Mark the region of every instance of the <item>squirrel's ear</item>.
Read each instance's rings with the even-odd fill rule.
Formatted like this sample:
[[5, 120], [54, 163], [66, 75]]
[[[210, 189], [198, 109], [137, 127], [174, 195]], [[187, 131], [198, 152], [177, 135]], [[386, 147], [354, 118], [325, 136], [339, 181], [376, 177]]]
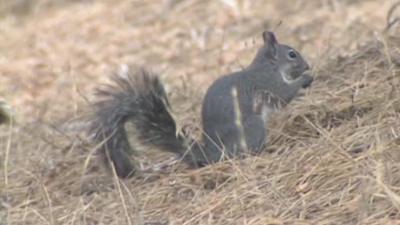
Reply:
[[276, 47], [278, 44], [277, 40], [273, 32], [268, 31], [264, 31], [262, 35], [263, 37], [264, 45], [268, 48], [272, 50], [274, 52], [276, 51]]

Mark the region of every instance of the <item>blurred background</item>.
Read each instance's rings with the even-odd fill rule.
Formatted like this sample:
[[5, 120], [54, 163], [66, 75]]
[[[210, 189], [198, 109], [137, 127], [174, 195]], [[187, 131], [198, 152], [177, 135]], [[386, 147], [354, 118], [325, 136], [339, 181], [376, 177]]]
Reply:
[[119, 0], [1, 0], [0, 9], [0, 96], [16, 108], [22, 120], [31, 121], [45, 118], [49, 119], [72, 115], [78, 111], [85, 98], [90, 98], [93, 87], [117, 70], [122, 63], [150, 68], [173, 80], [184, 77], [191, 79], [196, 83], [201, 95], [211, 81], [220, 75], [242, 67], [249, 63], [261, 42], [260, 34], [266, 29], [275, 31], [281, 42], [289, 43], [303, 52], [315, 68], [333, 55], [347, 53], [385, 27], [387, 12], [394, 1], [366, 0], [300, 0], [286, 1], [228, 0], [153, 0], [147, 1]]
[[[15, 113], [16, 121], [9, 126], [0, 126], [0, 224], [138, 224], [151, 225], [184, 224], [257, 224], [261, 225], [350, 224], [398, 224], [400, 217], [400, 97], [400, 67], [399, 2], [391, 0], [96, 0], [0, 0], [0, 108], [7, 102], [7, 111]], [[273, 115], [269, 128], [267, 151], [260, 156], [214, 164], [198, 170], [190, 169], [180, 164], [156, 171], [139, 173], [135, 177], [125, 180], [115, 179], [96, 156], [96, 150], [81, 133], [85, 127], [80, 119], [89, 111], [95, 88], [109, 81], [109, 77], [127, 65], [147, 68], [159, 74], [165, 82], [179, 126], [188, 126], [195, 131], [201, 131], [199, 110], [206, 88], [221, 75], [238, 70], [249, 64], [262, 41], [261, 34], [265, 30], [274, 31], [279, 41], [299, 50], [312, 66], [315, 79], [312, 87], [280, 113]], [[170, 156], [144, 151], [138, 159], [140, 168], [164, 161]]]

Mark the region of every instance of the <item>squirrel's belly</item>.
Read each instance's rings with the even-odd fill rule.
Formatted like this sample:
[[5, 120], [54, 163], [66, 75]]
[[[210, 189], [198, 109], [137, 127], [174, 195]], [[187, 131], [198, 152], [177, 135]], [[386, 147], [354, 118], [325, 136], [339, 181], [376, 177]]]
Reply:
[[261, 116], [262, 119], [264, 123], [268, 122], [268, 118], [271, 113], [275, 111], [276, 110], [271, 107], [267, 105], [263, 105], [260, 116]]

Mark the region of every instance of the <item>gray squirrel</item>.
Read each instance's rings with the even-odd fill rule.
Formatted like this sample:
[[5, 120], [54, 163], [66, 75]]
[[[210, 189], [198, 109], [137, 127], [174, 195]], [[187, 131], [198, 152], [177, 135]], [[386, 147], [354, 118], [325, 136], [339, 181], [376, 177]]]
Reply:
[[[262, 35], [264, 43], [249, 66], [240, 71], [223, 76], [215, 81], [208, 89], [204, 98], [201, 111], [203, 131], [202, 140], [197, 142], [183, 132], [177, 132], [176, 123], [171, 114], [169, 101], [163, 85], [157, 75], [151, 73], [143, 69], [125, 76], [114, 76], [111, 84], [97, 90], [98, 99], [94, 104], [94, 112], [89, 131], [92, 135], [94, 141], [98, 144], [106, 162], [111, 162], [118, 176], [124, 178], [134, 174], [136, 169], [130, 155], [139, 145], [151, 147], [177, 154], [188, 165], [195, 168], [207, 165], [228, 158], [237, 157], [247, 152], [255, 154], [261, 151], [266, 143], [267, 129], [267, 122], [270, 112], [278, 110], [290, 102], [297, 94], [301, 88], [307, 88], [313, 82], [313, 78], [309, 73], [310, 67], [298, 51], [287, 45], [279, 44], [273, 32], [265, 31]], [[125, 126], [125, 122], [132, 122], [134, 129], [135, 143], [129, 143]]]

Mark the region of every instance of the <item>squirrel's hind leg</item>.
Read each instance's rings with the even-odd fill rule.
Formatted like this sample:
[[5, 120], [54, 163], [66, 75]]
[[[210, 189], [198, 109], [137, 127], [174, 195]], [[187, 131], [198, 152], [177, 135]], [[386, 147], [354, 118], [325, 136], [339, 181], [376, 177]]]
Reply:
[[243, 126], [246, 141], [247, 147], [250, 151], [252, 154], [256, 154], [260, 153], [265, 145], [267, 132], [266, 130], [265, 123], [261, 115], [252, 115], [244, 121]]

